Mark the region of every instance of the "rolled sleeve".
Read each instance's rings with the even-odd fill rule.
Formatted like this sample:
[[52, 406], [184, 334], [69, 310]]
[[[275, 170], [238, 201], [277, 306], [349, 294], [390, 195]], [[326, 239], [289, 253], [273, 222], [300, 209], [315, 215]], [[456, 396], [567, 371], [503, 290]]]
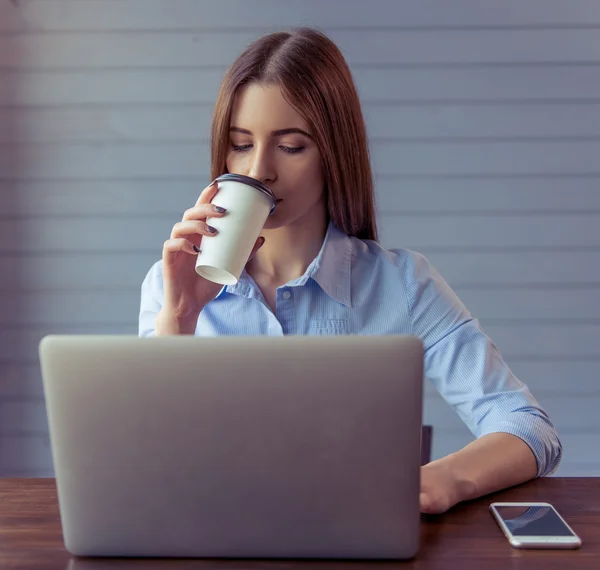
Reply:
[[158, 261], [150, 269], [142, 283], [141, 289], [140, 310], [139, 314], [138, 335], [141, 337], [146, 337], [155, 336], [156, 318], [162, 306], [163, 293], [162, 276], [162, 262]]
[[412, 252], [406, 262], [406, 282], [413, 333], [423, 340], [425, 348], [425, 374], [448, 404], [454, 409], [475, 437], [498, 432], [508, 433], [518, 437], [528, 445], [536, 458], [539, 476], [549, 475], [557, 469], [562, 455], [562, 447], [555, 428], [546, 413], [533, 396], [528, 387], [515, 376], [503, 360], [497, 348], [449, 286], [423, 256]]

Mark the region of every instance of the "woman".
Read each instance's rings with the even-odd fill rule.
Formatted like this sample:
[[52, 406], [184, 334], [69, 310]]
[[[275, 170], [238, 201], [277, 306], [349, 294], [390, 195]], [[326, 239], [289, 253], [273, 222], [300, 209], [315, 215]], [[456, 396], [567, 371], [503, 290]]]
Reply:
[[290, 33], [275, 33], [257, 40], [236, 60], [224, 79], [215, 108], [212, 135], [212, 179], [227, 171], [257, 178], [272, 189], [278, 200], [276, 212], [268, 219], [238, 285], [222, 287], [198, 277], [193, 266], [202, 241], [216, 233], [205, 219], [228, 215], [209, 204], [219, 188], [210, 185], [176, 225], [164, 245], [162, 259], [153, 266], [142, 285], [140, 336], [179, 334], [215, 335], [354, 334], [414, 334], [425, 343], [425, 374], [478, 438], [461, 450], [422, 467], [420, 506], [424, 513], [442, 513], [457, 503], [552, 473], [560, 462], [561, 444], [549, 419], [526, 387], [509, 370], [494, 346], [452, 291], [422, 255], [406, 250], [385, 251], [377, 242], [373, 187], [365, 127], [355, 86], [343, 55], [327, 37], [313, 30], [303, 29]]

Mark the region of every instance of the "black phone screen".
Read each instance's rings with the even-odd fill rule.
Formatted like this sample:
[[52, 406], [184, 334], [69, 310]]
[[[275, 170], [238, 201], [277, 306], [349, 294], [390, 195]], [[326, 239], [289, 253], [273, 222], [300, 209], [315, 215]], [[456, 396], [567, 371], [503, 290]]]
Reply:
[[545, 537], [556, 536], [565, 537], [574, 535], [565, 525], [560, 518], [552, 508], [544, 506], [516, 507], [516, 506], [505, 507], [497, 506], [496, 510], [503, 520], [510, 532], [515, 536], [540, 536]]

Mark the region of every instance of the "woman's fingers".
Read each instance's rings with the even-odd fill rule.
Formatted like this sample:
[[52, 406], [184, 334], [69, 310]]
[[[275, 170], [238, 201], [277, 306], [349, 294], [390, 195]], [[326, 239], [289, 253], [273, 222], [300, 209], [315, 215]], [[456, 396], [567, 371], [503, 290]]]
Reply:
[[183, 221], [190, 220], [205, 220], [210, 217], [216, 218], [223, 217], [227, 211], [223, 208], [210, 204], [203, 204], [192, 207], [184, 212]]
[[186, 220], [188, 221], [177, 222], [173, 227], [171, 235], [171, 239], [182, 238], [180, 237], [191, 238], [200, 236], [213, 236], [217, 234], [217, 229], [206, 222], [195, 220]]
[[259, 249], [261, 248], [265, 241], [265, 238], [261, 235], [257, 240], [253, 248], [248, 261], [252, 260], [252, 259]]
[[193, 255], [197, 255], [196, 247], [190, 240], [183, 238], [178, 238], [176, 239], [170, 239], [164, 242], [163, 249], [163, 254], [167, 254], [181, 252], [188, 253]]

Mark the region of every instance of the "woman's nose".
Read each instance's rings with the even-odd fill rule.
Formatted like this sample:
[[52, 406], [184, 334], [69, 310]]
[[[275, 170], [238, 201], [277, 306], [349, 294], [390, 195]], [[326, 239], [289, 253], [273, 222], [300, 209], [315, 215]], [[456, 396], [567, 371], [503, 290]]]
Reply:
[[262, 153], [257, 153], [252, 159], [248, 175], [249, 176], [266, 184], [273, 181], [276, 177], [275, 168], [270, 159]]

